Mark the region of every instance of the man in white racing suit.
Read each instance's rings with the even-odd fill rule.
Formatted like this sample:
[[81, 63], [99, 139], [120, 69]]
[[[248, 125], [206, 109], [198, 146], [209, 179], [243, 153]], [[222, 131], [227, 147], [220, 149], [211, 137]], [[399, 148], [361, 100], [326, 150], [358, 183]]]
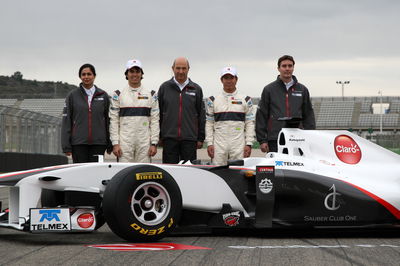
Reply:
[[211, 96], [206, 101], [206, 139], [208, 155], [212, 158], [213, 164], [218, 165], [226, 165], [228, 160], [242, 159], [251, 155], [251, 147], [255, 138], [255, 117], [251, 98], [238, 93], [236, 85], [238, 79], [236, 69], [232, 67], [226, 67], [222, 69], [220, 78], [223, 85], [223, 93], [215, 97]]
[[150, 158], [157, 153], [157, 145], [159, 138], [159, 110], [157, 96], [154, 91], [149, 91], [142, 87], [141, 81], [143, 77], [143, 71], [141, 61], [134, 59], [128, 61], [126, 65], [125, 77], [128, 81], [128, 86], [121, 90], [114, 91], [111, 102], [109, 115], [110, 117], [110, 136], [113, 147], [113, 154], [119, 158], [121, 162], [151, 162]]

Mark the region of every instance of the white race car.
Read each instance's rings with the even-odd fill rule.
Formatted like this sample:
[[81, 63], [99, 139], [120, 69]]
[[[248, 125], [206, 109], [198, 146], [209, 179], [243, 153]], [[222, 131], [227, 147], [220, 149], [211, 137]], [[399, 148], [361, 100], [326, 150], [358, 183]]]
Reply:
[[0, 226], [34, 232], [52, 232], [93, 231], [106, 222], [115, 234], [129, 241], [155, 241], [165, 236], [177, 226], [181, 227], [197, 225], [220, 228], [352, 227], [400, 226], [400, 156], [347, 131], [327, 131], [291, 129], [283, 129], [279, 135], [279, 153], [269, 153], [263, 158], [250, 158], [231, 162], [226, 166], [196, 165], [186, 164], [99, 163], [71, 164], [10, 173], [0, 175], [0, 186], [9, 186], [9, 208], [0, 213]]

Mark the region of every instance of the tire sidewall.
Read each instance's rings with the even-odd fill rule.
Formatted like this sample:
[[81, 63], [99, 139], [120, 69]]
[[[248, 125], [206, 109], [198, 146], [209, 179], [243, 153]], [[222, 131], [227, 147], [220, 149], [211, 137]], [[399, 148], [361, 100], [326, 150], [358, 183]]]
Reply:
[[[154, 241], [166, 236], [171, 231], [174, 229], [179, 220], [182, 206], [182, 195], [176, 182], [170, 174], [164, 170], [158, 167], [150, 165], [138, 165], [123, 169], [113, 177], [107, 186], [104, 194], [103, 203], [103, 207], [105, 218], [111, 230], [119, 236], [129, 241]], [[164, 187], [169, 196], [170, 202], [169, 211], [163, 220], [154, 225], [147, 225], [138, 220], [133, 213], [131, 206], [131, 202], [133, 194], [138, 187], [144, 184], [150, 183], [155, 183]], [[136, 175], [144, 173], [162, 173], [155, 178], [142, 179]]]

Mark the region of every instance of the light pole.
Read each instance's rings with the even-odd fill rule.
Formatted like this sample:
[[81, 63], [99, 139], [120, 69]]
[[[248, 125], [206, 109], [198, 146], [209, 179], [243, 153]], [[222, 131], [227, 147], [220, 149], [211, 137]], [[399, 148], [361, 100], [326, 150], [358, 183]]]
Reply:
[[344, 98], [344, 88], [345, 84], [349, 84], [351, 82], [349, 81], [336, 81], [336, 83], [341, 85], [342, 89], [342, 98]]
[[380, 96], [380, 133], [382, 136], [383, 126], [383, 113], [382, 98], [383, 94], [382, 96], [382, 90], [379, 90], [378, 93]]

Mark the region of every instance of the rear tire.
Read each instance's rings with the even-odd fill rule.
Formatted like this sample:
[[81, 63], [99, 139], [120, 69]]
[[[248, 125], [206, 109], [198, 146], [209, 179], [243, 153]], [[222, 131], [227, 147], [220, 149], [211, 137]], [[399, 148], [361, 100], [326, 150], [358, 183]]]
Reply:
[[169, 173], [162, 169], [151, 165], [139, 165], [126, 168], [116, 174], [107, 185], [103, 199], [103, 207], [105, 219], [111, 230], [117, 235], [125, 240], [137, 242], [149, 242], [158, 240], [164, 237], [174, 229], [179, 220], [182, 207], [182, 198], [180, 190], [176, 182]]

